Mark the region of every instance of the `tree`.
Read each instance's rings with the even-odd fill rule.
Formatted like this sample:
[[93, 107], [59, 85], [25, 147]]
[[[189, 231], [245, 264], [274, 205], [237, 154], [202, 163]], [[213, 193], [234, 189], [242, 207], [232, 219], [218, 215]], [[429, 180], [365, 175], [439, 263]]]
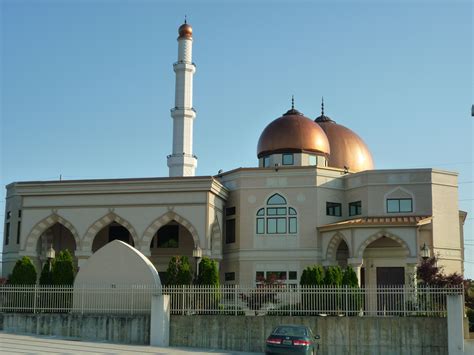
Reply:
[[71, 253], [67, 249], [60, 252], [54, 260], [52, 270], [52, 283], [55, 285], [72, 285], [74, 281], [75, 272], [73, 263], [73, 259]]
[[208, 257], [204, 257], [199, 264], [199, 275], [196, 283], [200, 285], [208, 285], [219, 286], [219, 276], [216, 261], [212, 260]]
[[30, 258], [25, 256], [16, 262], [11, 275], [9, 279], [9, 283], [13, 285], [32, 285], [36, 284], [37, 276], [37, 272]]
[[325, 269], [324, 285], [329, 286], [341, 286], [342, 284], [343, 277], [343, 273], [340, 267], [338, 266], [330, 266]]
[[185, 256], [175, 256], [170, 259], [167, 271], [167, 285], [190, 285], [192, 280], [192, 273], [190, 264], [188, 258]]
[[40, 277], [39, 281], [40, 285], [52, 285], [53, 283], [52, 263], [52, 260], [48, 260], [48, 262], [44, 264]]
[[347, 266], [343, 274], [342, 285], [345, 285], [351, 287], [358, 287], [359, 285], [357, 276], [354, 270], [351, 266]]
[[443, 272], [444, 268], [438, 266], [438, 260], [437, 256], [433, 256], [426, 259], [422, 259], [419, 264], [417, 268], [417, 275], [418, 281], [427, 285], [445, 287], [462, 285], [464, 281], [463, 276], [457, 273], [454, 273], [447, 275]]
[[302, 277], [301, 275], [300, 281], [300, 285], [309, 286], [318, 286], [323, 284], [324, 278], [324, 270], [322, 266], [320, 265], [312, 265], [314, 266], [309, 266], [303, 270]]

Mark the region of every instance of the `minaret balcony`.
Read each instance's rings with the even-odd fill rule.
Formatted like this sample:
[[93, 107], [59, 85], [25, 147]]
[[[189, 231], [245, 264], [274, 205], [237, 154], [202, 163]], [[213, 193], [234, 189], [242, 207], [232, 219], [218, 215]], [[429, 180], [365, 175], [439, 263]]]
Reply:
[[196, 69], [196, 67], [195, 63], [191, 62], [179, 61], [173, 64], [173, 68], [175, 72], [180, 71], [186, 71], [190, 72], [195, 73]]
[[193, 108], [181, 108], [175, 107], [170, 110], [172, 118], [180, 118], [184, 117], [194, 119], [196, 116], [196, 110]]

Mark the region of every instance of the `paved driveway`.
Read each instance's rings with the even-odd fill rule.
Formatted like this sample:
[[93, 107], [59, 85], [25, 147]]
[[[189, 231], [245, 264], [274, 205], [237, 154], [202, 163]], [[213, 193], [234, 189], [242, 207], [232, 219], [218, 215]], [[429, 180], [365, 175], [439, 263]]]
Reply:
[[47, 337], [31, 335], [19, 335], [0, 332], [0, 354], [102, 354], [171, 354], [175, 355], [191, 354], [195, 355], [200, 354], [259, 354], [257, 353], [237, 352], [207, 349], [187, 348], [179, 348], [175, 347], [165, 348], [116, 344], [97, 342], [87, 342], [63, 339], [55, 337]]

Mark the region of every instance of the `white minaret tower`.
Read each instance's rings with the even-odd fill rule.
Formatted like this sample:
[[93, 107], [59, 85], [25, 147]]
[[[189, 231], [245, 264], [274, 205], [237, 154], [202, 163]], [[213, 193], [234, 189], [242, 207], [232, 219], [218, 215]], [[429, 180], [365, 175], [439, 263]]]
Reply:
[[172, 154], [167, 157], [167, 162], [170, 177], [187, 176], [195, 176], [195, 171], [197, 164], [197, 158], [193, 154], [193, 121], [196, 116], [196, 113], [193, 107], [193, 78], [196, 68], [192, 60], [192, 27], [186, 22], [179, 27], [178, 48], [178, 60], [173, 66], [176, 76], [175, 99], [175, 106], [171, 111], [171, 115], [173, 119], [173, 141]]

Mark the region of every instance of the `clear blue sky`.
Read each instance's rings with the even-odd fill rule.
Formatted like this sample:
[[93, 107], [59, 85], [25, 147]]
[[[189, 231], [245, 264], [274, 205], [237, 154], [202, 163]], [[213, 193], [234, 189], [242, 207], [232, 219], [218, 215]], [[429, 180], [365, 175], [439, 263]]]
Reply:
[[177, 29], [186, 13], [194, 29], [194, 60], [197, 65], [194, 96], [196, 112], [194, 149], [199, 158], [197, 174], [208, 175], [242, 166], [256, 166], [256, 144], [263, 127], [289, 109], [291, 94], [295, 95], [296, 107], [310, 118], [319, 115], [321, 95], [325, 97], [327, 115], [357, 132], [371, 148], [377, 168], [435, 167], [459, 172], [460, 208], [469, 212], [465, 227], [467, 276], [474, 277], [473, 124], [469, 109], [474, 101], [472, 83], [473, 9], [470, 1], [332, 1], [308, 2], [288, 1], [208, 1], [170, 2], [145, 0], [129, 1], [56, 0], [2, 0], [1, 10], [1, 184], [24, 180], [70, 179], [167, 176], [166, 155], [171, 152], [172, 121], [168, 110], [174, 105], [174, 76], [172, 65], [177, 55]]

